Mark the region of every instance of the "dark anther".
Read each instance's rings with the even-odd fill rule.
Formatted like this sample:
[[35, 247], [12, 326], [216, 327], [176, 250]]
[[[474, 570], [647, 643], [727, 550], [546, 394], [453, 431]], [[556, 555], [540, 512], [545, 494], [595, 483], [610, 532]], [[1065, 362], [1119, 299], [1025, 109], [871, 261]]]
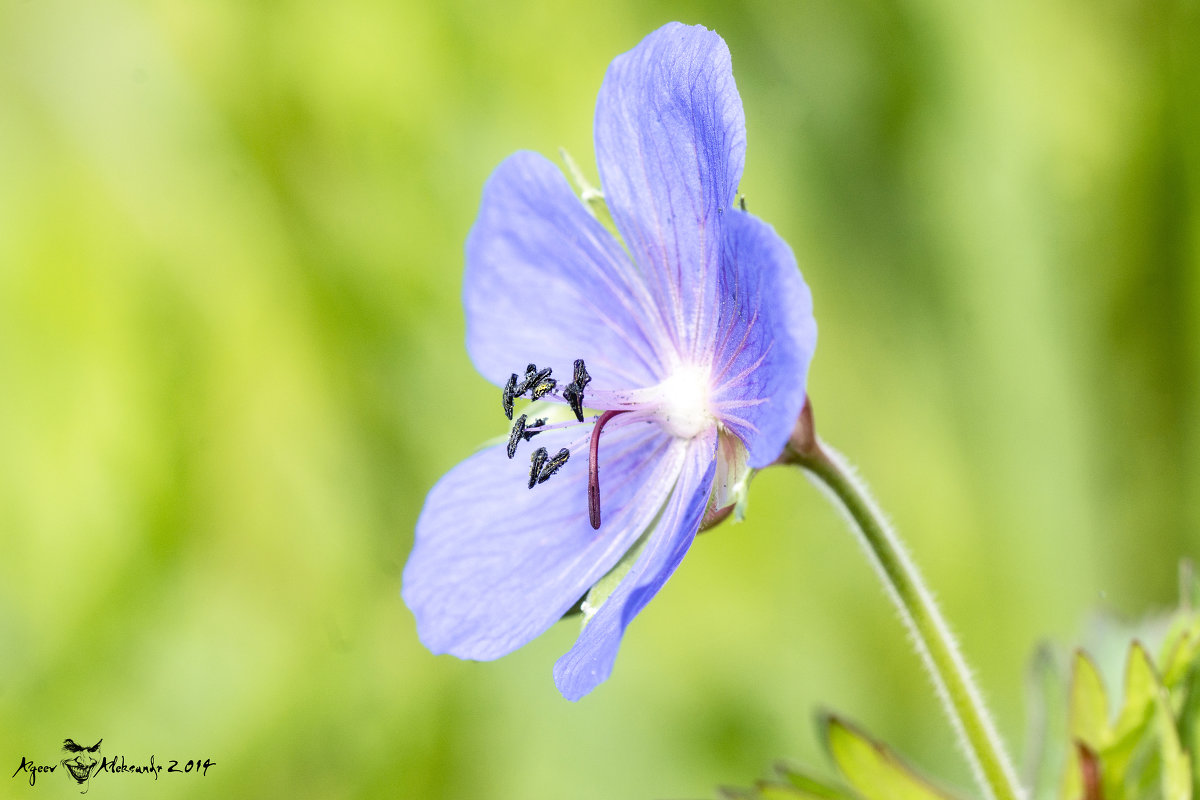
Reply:
[[591, 380], [591, 378], [587, 371], [583, 359], [576, 359], [574, 362], [574, 369], [573, 380], [575, 384], [581, 392]]
[[532, 386], [531, 399], [536, 401], [545, 395], [553, 391], [557, 385], [557, 381], [549, 376], [551, 369], [546, 369], [539, 373], [537, 382]]
[[528, 488], [532, 489], [539, 479], [543, 466], [549, 460], [548, 451], [543, 446], [534, 451], [531, 457], [531, 467], [530, 478], [528, 484]]
[[517, 376], [514, 372], [510, 377], [503, 391], [502, 397], [503, 407], [507, 419], [512, 420], [514, 398], [518, 393], [516, 392], [517, 380]]
[[744, 212], [747, 210], [746, 199], [744, 195], [740, 195], [738, 200], [739, 204], [740, 210]]
[[591, 380], [582, 359], [575, 359], [574, 364], [573, 382], [563, 389], [563, 395], [579, 422], [584, 422], [583, 410], [584, 388]]
[[535, 436], [542, 432], [541, 430], [530, 430], [527, 428], [539, 428], [547, 423], [547, 418], [538, 418], [522, 432], [522, 436], [527, 443], [529, 441]]
[[510, 460], [514, 457], [518, 444], [524, 435], [525, 431], [527, 416], [522, 413], [517, 419], [511, 431], [507, 446], [507, 455]]
[[515, 385], [514, 390], [514, 396], [522, 396], [529, 388], [537, 373], [536, 364], [527, 365], [526, 371], [520, 382]]
[[521, 396], [549, 376], [552, 370], [549, 368], [539, 371], [535, 364], [528, 364], [523, 378], [520, 383], [515, 386], [515, 396]]
[[[545, 482], [561, 468], [568, 460], [571, 453], [565, 448], [559, 450], [557, 454], [546, 461], [543, 466], [538, 476], [537, 481], [538, 484]], [[543, 447], [542, 452], [546, 452]]]
[[583, 397], [582, 392], [574, 382], [566, 386], [562, 393], [563, 397], [567, 402], [579, 422], [584, 422], [583, 409]]

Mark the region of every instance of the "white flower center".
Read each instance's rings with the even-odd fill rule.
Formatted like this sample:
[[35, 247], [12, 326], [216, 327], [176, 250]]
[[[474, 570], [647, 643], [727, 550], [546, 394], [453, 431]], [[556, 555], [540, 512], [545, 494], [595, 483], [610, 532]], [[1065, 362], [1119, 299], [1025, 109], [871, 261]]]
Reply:
[[665, 431], [678, 438], [691, 439], [713, 426], [716, 420], [709, 406], [709, 372], [707, 368], [689, 365], [680, 365], [669, 378], [658, 385], [659, 405], [656, 417]]

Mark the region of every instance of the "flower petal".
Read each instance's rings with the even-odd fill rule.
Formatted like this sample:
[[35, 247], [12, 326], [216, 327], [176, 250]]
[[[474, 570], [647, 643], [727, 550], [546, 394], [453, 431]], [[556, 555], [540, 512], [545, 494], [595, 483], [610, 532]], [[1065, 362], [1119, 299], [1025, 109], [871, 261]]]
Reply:
[[807, 373], [816, 345], [817, 330], [813, 312], [811, 294], [797, 266], [791, 250], [770, 225], [741, 211], [725, 215], [725, 240], [720, 279], [722, 301], [717, 343], [713, 404], [722, 422], [748, 446], [750, 467], [763, 468], [778, 457], [794, 427], [804, 402]]
[[611, 673], [622, 637], [630, 622], [659, 591], [678, 566], [694, 539], [707, 503], [713, 479], [716, 440], [715, 430], [687, 442], [684, 461], [670, 498], [640, 557], [622, 582], [585, 626], [574, 647], [557, 661], [554, 670], [556, 684], [565, 698], [577, 701], [608, 678]]
[[653, 383], [659, 359], [654, 346], [664, 338], [652, 327], [656, 312], [644, 284], [615, 238], [589, 214], [558, 168], [536, 152], [518, 152], [501, 163], [485, 185], [479, 214], [467, 240], [463, 295], [467, 324], [467, 349], [478, 371], [499, 386], [514, 372], [520, 372], [528, 361], [568, 371], [576, 358], [583, 358], [599, 386], [641, 386]]
[[670, 23], [646, 37], [636, 48], [616, 58], [609, 67], [598, 97], [595, 124], [595, 145], [602, 186], [614, 220], [637, 265], [642, 269], [669, 324], [669, 331], [679, 353], [692, 354], [711, 341], [717, 268], [720, 254], [720, 220], [731, 208], [744, 165], [745, 129], [743, 109], [732, 74], [729, 51], [721, 37], [702, 27]]
[[[416, 617], [420, 639], [433, 653], [450, 653], [461, 658], [484, 660], [499, 657], [527, 643], [554, 623], [610, 568], [652, 522], [666, 500], [682, 463], [682, 452], [653, 425], [630, 425], [605, 432], [602, 456], [607, 479], [601, 485], [605, 522], [598, 532], [588, 522], [586, 446], [545, 484], [528, 489], [529, 459], [507, 459], [503, 447], [486, 448], [456, 466], [430, 491], [417, 523], [415, 546], [404, 571], [403, 598]], [[526, 447], [544, 446], [552, 454], [565, 445], [576, 451], [569, 437], [580, 433], [578, 428], [545, 431]]]

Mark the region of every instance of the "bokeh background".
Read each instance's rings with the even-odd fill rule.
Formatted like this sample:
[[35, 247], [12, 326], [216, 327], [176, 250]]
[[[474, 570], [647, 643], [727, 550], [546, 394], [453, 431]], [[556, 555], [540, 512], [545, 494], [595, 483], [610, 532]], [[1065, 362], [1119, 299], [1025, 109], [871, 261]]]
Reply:
[[953, 623], [1014, 751], [1025, 741], [1025, 670], [1037, 642], [1077, 643], [1097, 607], [1135, 618], [1174, 601], [1176, 564], [1200, 543], [1200, 4], [1125, 0], [691, 2], [237, 1], [8, 0], [0, 4], [0, 768], [0, 796], [75, 796], [60, 770], [30, 786], [9, 776], [23, 757], [52, 763], [65, 736], [133, 761], [212, 758], [208, 775], [100, 776], [91, 793], [105, 797], [708, 798], [717, 784], [747, 784], [784, 755], [823, 767], [814, 714], [836, 708], [954, 787], [971, 782], [899, 623], [838, 515], [799, 474], [769, 470], [754, 482], [747, 522], [707, 533], [627, 636], [613, 679], [577, 705], [558, 697], [549, 671], [577, 633], [569, 621], [502, 661], [477, 665], [425, 652], [398, 591], [422, 496], [444, 471], [502, 428], [496, 391], [475, 374], [462, 346], [461, 253], [486, 175], [513, 149], [570, 150], [591, 175], [593, 101], [608, 62], [668, 19], [707, 24], [727, 39], [748, 119], [747, 202], [790, 242], [814, 292], [821, 337], [809, 385], [822, 435], [856, 462], [908, 540]]

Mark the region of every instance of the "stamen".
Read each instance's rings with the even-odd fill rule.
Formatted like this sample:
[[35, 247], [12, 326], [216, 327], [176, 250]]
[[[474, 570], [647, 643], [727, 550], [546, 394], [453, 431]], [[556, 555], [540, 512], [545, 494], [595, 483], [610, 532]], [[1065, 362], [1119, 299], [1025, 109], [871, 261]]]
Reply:
[[598, 468], [598, 450], [600, 434], [606, 423], [613, 417], [622, 413], [627, 413], [627, 409], [621, 410], [608, 410], [601, 415], [593, 427], [590, 444], [588, 493], [589, 507], [589, 518], [593, 529], [598, 530], [601, 524], [600, 499]]
[[543, 373], [539, 373], [539, 378], [533, 387], [531, 399], [535, 401], [552, 392], [557, 387], [557, 382], [554, 378], [548, 377], [551, 370], [546, 368]]
[[570, 453], [568, 449], [562, 447], [557, 454], [546, 461], [537, 479], [538, 484], [544, 483], [564, 465], [567, 463]]
[[[540, 428], [547, 423], [547, 418], [537, 418], [530, 427], [529, 425], [523, 432], [522, 435], [526, 442], [530, 441], [533, 437], [543, 432]], [[535, 430], [530, 430], [529, 428], [533, 428]]]
[[516, 392], [517, 380], [517, 376], [514, 372], [510, 377], [503, 391], [502, 396], [503, 409], [508, 420], [512, 420], [514, 398], [518, 393]]
[[552, 368], [547, 368], [543, 370], [539, 371], [535, 364], [527, 364], [526, 372], [522, 381], [516, 388], [516, 395], [520, 396], [547, 378], [552, 372]]
[[574, 371], [573, 378], [574, 382], [578, 387], [581, 392], [587, 384], [591, 381], [591, 376], [588, 374], [583, 359], [576, 359], [574, 362]]
[[[509, 459], [513, 459], [519, 442], [525, 434], [525, 430], [527, 415], [521, 414], [517, 419], [511, 431], [507, 446], [507, 455]], [[528, 436], [525, 440], [528, 441]]]
[[542, 468], [549, 458], [547, 449], [543, 447], [539, 447], [531, 456], [531, 468], [530, 477], [527, 488], [532, 489], [538, 482]]
[[571, 383], [564, 388], [562, 395], [575, 415], [578, 422], [584, 422], [583, 409], [583, 397], [582, 392], [575, 383]]
[[[577, 429], [580, 424], [573, 420], [566, 420], [566, 421], [554, 423], [546, 422], [538, 427], [535, 423], [527, 423], [525, 437], [534, 436], [547, 431], [570, 429]], [[590, 428], [588, 432], [583, 438], [584, 443], [590, 435]], [[598, 414], [590, 419], [593, 423], [598, 418]]]
[[[514, 398], [522, 396], [532, 389], [532, 399], [537, 400], [549, 393], [553, 392], [557, 385], [556, 381], [550, 377], [553, 369], [547, 368], [539, 371], [535, 364], [531, 363], [526, 366], [524, 377], [518, 382], [517, 373], [512, 373], [502, 392], [503, 409], [507, 418], [512, 421]], [[510, 451], [512, 451], [512, 446], [510, 441]]]
[[[519, 382], [516, 372], [511, 375], [503, 391], [502, 398], [506, 416], [512, 420], [514, 399], [530, 392], [533, 402], [555, 391], [558, 382], [551, 376], [552, 368], [539, 369], [531, 362]], [[567, 463], [570, 457], [570, 448], [562, 448], [552, 458], [545, 447], [539, 447], [530, 455], [531, 466], [528, 488], [547, 481]], [[506, 449], [508, 458], [513, 459], [521, 439], [528, 440], [547, 429], [563, 427], [566, 423], [547, 426], [547, 418], [539, 418], [529, 425], [527, 414], [521, 414], [511, 429]], [[582, 359], [575, 359], [573, 367], [573, 380], [561, 394], [571, 407], [578, 422], [583, 423], [583, 389], [591, 380]], [[593, 526], [599, 528], [599, 499], [596, 463], [596, 437], [604, 422], [616, 412], [609, 412], [600, 418], [593, 436], [590, 480], [595, 483], [595, 499], [589, 501], [594, 508], [592, 514]], [[589, 492], [594, 491], [589, 483]]]
[[563, 390], [563, 397], [569, 405], [579, 422], [584, 422], [583, 409], [584, 388], [591, 380], [582, 359], [575, 359], [574, 366], [573, 382]]
[[527, 391], [534, 377], [537, 373], [536, 365], [532, 364], [528, 364], [523, 377], [520, 382], [515, 384], [513, 391], [514, 396], [521, 396]]

